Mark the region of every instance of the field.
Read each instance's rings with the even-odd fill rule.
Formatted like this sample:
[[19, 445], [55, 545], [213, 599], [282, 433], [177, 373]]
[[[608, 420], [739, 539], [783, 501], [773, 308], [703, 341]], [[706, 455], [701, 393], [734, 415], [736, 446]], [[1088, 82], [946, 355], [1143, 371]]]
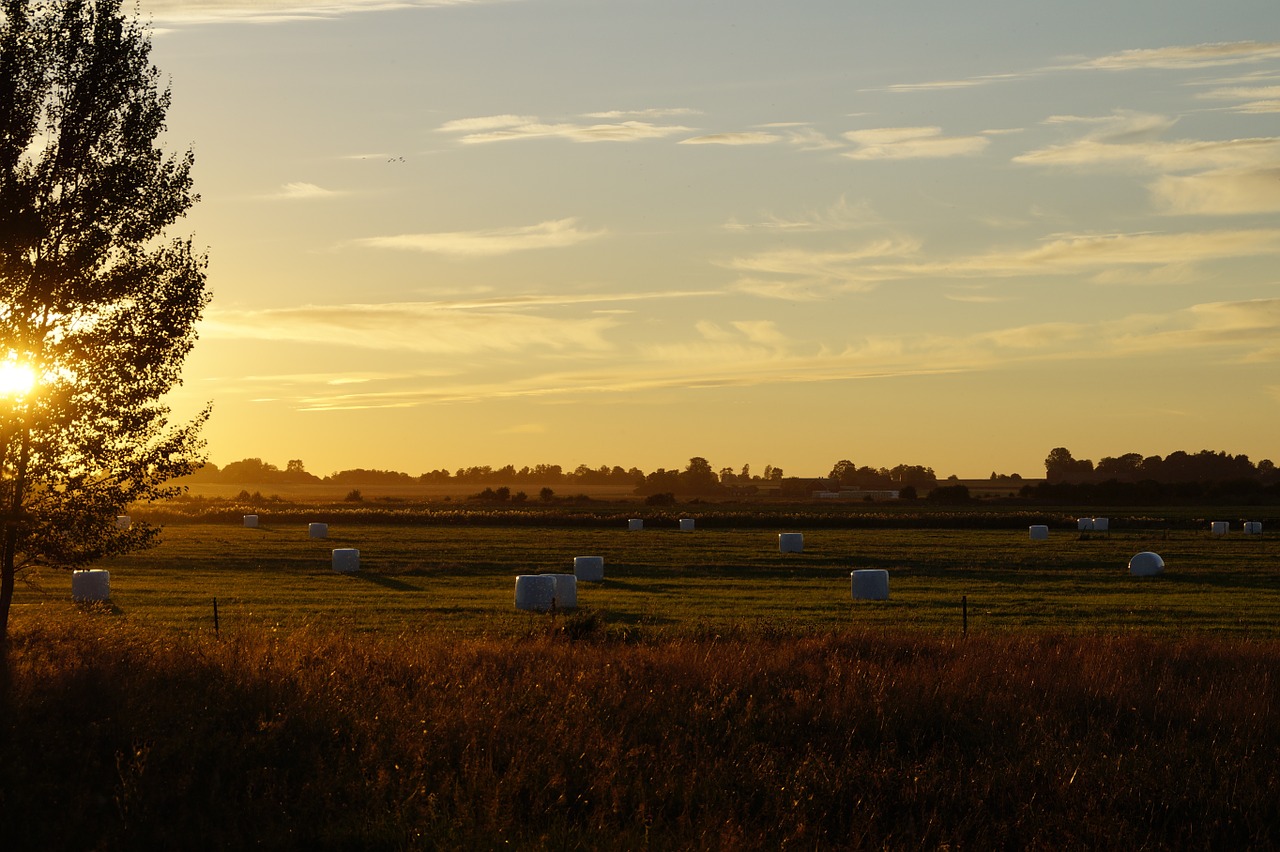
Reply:
[[[706, 508], [695, 532], [678, 532], [668, 516], [628, 533], [624, 517], [437, 515], [434, 522], [361, 512], [331, 514], [328, 540], [308, 539], [304, 510], [267, 516], [257, 530], [222, 517], [170, 525], [162, 547], [111, 562], [111, 604], [73, 605], [68, 576], [48, 573], [18, 593], [11, 646], [0, 671], [0, 804], [6, 849], [785, 849], [1280, 849], [1274, 758], [1280, 751], [1280, 563], [1270, 535], [1212, 537], [1197, 517], [1159, 520], [1135, 512], [1110, 534], [1079, 535], [1061, 515], [1048, 541], [1030, 542], [1022, 517], [850, 518], [795, 513], [768, 524]], [[571, 570], [574, 555], [604, 556], [605, 582], [580, 585], [578, 612], [547, 615], [513, 609], [516, 573]], [[852, 601], [848, 572], [861, 566], [890, 570], [890, 601]], [[1126, 562], [1141, 549], [1159, 551], [1169, 567], [1157, 578], [1130, 578]], [[362, 571], [346, 576], [329, 570], [332, 547], [360, 548]], [[779, 554], [777, 531], [804, 531], [804, 553]]]
[[[547, 619], [513, 609], [514, 577], [521, 573], [571, 572], [574, 555], [603, 556], [606, 582], [580, 585], [579, 604], [605, 626], [659, 636], [764, 629], [793, 633], [870, 626], [953, 632], [962, 629], [962, 600], [967, 600], [968, 628], [975, 631], [1030, 629], [1075, 632], [1142, 630], [1160, 632], [1219, 631], [1252, 636], [1280, 636], [1280, 549], [1266, 536], [1211, 536], [1206, 529], [1134, 529], [1082, 535], [1073, 530], [1055, 530], [1048, 541], [1032, 541], [1022, 529], [819, 529], [804, 531], [804, 553], [780, 554], [775, 532], [760, 528], [644, 529], [578, 527], [343, 524], [339, 517], [324, 540], [308, 538], [306, 523], [266, 521], [255, 530], [225, 522], [171, 525], [160, 548], [102, 564], [111, 571], [112, 603], [118, 615], [147, 624], [188, 631], [212, 629], [216, 597], [221, 628], [316, 625], [360, 632], [438, 632], [469, 636], [514, 636], [530, 632]], [[18, 618], [27, 610], [71, 610], [68, 575], [52, 573], [18, 596]], [[891, 599], [883, 602], [853, 601], [848, 588], [851, 569], [880, 567], [891, 572]], [[1168, 567], [1162, 576], [1136, 579], [1126, 572], [1129, 557], [1145, 549], [1160, 553]], [[362, 570], [353, 576], [330, 570], [332, 548], [359, 548]]]

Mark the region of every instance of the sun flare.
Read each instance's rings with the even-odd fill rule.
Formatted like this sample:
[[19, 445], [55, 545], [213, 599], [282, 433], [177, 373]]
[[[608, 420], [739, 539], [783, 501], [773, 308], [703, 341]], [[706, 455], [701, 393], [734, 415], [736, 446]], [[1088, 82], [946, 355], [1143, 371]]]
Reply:
[[28, 366], [11, 361], [0, 362], [0, 397], [23, 397], [32, 391], [36, 384], [36, 376], [34, 370]]

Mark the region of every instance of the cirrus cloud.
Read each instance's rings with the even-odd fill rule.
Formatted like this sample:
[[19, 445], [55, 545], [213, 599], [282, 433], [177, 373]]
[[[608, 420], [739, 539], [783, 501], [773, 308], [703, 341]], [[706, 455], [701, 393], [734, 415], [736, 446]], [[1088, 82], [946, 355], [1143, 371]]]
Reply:
[[991, 142], [986, 136], [944, 136], [939, 127], [893, 127], [889, 128], [877, 128], [846, 132], [843, 136], [860, 147], [852, 151], [846, 152], [842, 156], [856, 160], [939, 158], [975, 155], [981, 153]]
[[771, 133], [755, 131], [741, 131], [739, 132], [725, 132], [693, 137], [682, 140], [677, 144], [694, 145], [701, 145], [705, 144], [735, 146], [758, 145], [766, 145], [779, 141], [782, 137]]
[[503, 255], [522, 251], [568, 247], [597, 238], [605, 234], [604, 230], [584, 230], [578, 227], [578, 220], [574, 217], [543, 222], [536, 225], [468, 231], [405, 234], [364, 238], [352, 242], [356, 245], [372, 248], [405, 250], [462, 257], [478, 257]]
[[619, 122], [586, 124], [570, 122], [548, 123], [535, 116], [495, 115], [451, 120], [440, 126], [437, 132], [461, 134], [458, 141], [463, 144], [477, 144], [538, 139], [563, 139], [580, 143], [603, 142], [628, 142], [662, 138], [689, 132], [691, 128], [680, 125], [659, 125], [644, 121], [628, 120]]

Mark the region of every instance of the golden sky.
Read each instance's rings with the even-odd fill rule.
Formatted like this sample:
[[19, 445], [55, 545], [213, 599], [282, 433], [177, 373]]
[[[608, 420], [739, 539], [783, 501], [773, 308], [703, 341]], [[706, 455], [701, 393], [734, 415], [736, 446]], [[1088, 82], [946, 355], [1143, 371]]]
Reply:
[[212, 301], [174, 406], [180, 415], [214, 401], [208, 432], [212, 461], [302, 459], [317, 474], [359, 466], [421, 471], [485, 464], [682, 467], [695, 455], [719, 467], [781, 467], [790, 475], [824, 475], [838, 458], [864, 465], [927, 464], [942, 475], [1041, 474], [1048, 450], [1065, 445], [1079, 458], [1211, 449], [1275, 458], [1280, 380], [1280, 5], [1266, 2], [820, 2], [507, 0], [503, 2], [143, 2], [156, 27], [153, 58], [172, 84], [168, 146], [194, 146], [200, 204], [178, 228], [209, 248]]

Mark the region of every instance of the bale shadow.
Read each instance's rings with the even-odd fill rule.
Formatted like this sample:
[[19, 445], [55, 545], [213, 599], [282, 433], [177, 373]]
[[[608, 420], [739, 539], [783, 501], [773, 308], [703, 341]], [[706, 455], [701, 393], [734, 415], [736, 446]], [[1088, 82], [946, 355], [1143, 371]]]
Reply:
[[353, 572], [353, 576], [367, 582], [398, 591], [421, 592], [420, 588], [396, 579], [379, 574], [372, 573], [364, 571]]

